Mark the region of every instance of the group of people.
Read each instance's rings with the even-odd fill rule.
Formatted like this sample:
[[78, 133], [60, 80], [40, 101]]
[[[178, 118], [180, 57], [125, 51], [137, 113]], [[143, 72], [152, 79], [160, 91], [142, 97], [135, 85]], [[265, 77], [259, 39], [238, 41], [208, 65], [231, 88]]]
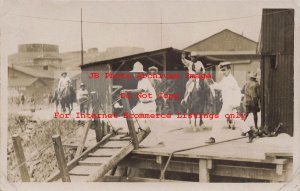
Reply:
[[[217, 83], [210, 79], [210, 88], [214, 96], [214, 90], [220, 90], [222, 95], [222, 107], [219, 113], [220, 119], [221, 121], [226, 122], [225, 114], [231, 113], [240, 106], [242, 95], [244, 93], [244, 101], [246, 120], [249, 114], [253, 112], [255, 128], [258, 129], [258, 119], [257, 114], [260, 110], [259, 106], [260, 98], [260, 90], [259, 84], [257, 81], [257, 75], [255, 72], [251, 72], [249, 76], [250, 78], [241, 91], [235, 78], [231, 73], [231, 62], [220, 62], [219, 68], [223, 76], [222, 80]], [[149, 93], [153, 96], [140, 97], [138, 102], [134, 108], [133, 106], [132, 113], [156, 114], [156, 110], [157, 88], [161, 81], [159, 78], [137, 78], [138, 82], [137, 85], [137, 89], [130, 90], [130, 93]], [[191, 61], [182, 57], [182, 61], [185, 66], [188, 67], [189, 73], [204, 73], [205, 69], [204, 65], [196, 59], [196, 55], [191, 54]], [[85, 86], [85, 84], [81, 83], [80, 88], [77, 94], [77, 99], [80, 104], [80, 111], [81, 113], [85, 112], [84, 104], [89, 98], [89, 93]], [[62, 72], [58, 85], [58, 95], [61, 96], [65, 88], [71, 84], [71, 81], [66, 72]], [[222, 127], [221, 123], [213, 127], [210, 137], [206, 143], [215, 143], [217, 138], [220, 134]], [[133, 66], [133, 68], [130, 72], [134, 75], [138, 73], [145, 73], [142, 63], [136, 62]], [[245, 124], [243, 128], [243, 135], [249, 135], [249, 142], [252, 142], [254, 135], [254, 130]], [[198, 79], [188, 79], [186, 87], [186, 94], [189, 94], [189, 83], [195, 82], [196, 85]], [[155, 74], [158, 72], [158, 68], [154, 66], [148, 68], [149, 74]], [[144, 120], [145, 124], [149, 126], [148, 120]]]
[[[260, 109], [259, 105], [260, 97], [260, 88], [259, 84], [256, 79], [257, 79], [257, 75], [255, 72], [251, 72], [249, 76], [250, 78], [248, 82], [244, 86], [242, 91], [241, 91], [235, 78], [231, 73], [231, 62], [222, 62], [219, 66], [221, 72], [223, 76], [222, 80], [218, 83], [214, 82], [211, 86], [215, 89], [221, 90], [223, 103], [221, 110], [219, 114], [220, 120], [225, 121], [229, 120], [225, 118], [225, 114], [231, 113], [239, 107], [240, 107], [241, 97], [242, 99], [242, 92], [244, 95], [244, 105], [246, 109], [246, 115], [244, 121], [246, 120], [250, 113], [253, 113], [254, 119], [255, 129], [251, 128], [247, 123], [243, 123], [241, 128], [243, 136], [248, 134], [249, 138], [249, 143], [251, 143], [254, 137], [254, 133], [258, 126], [257, 122], [258, 120], [257, 114]], [[213, 127], [211, 134], [211, 136], [207, 142], [208, 143], [215, 143], [217, 138], [220, 134], [222, 128], [222, 124], [219, 126]]]
[[[232, 113], [239, 107], [242, 99], [242, 94], [244, 94], [244, 104], [246, 111], [244, 120], [242, 124], [241, 130], [243, 135], [249, 135], [249, 142], [251, 142], [255, 136], [254, 132], [258, 127], [258, 119], [257, 114], [260, 110], [260, 86], [257, 80], [257, 75], [255, 72], [251, 72], [249, 76], [250, 78], [241, 91], [235, 78], [231, 73], [231, 62], [222, 62], [219, 64], [219, 68], [223, 76], [222, 80], [219, 82], [214, 82], [211, 78], [210, 83], [210, 88], [212, 91], [216, 90], [220, 90], [222, 95], [222, 107], [219, 113], [221, 123], [216, 124], [212, 129], [209, 139], [205, 142], [212, 144], [216, 142], [217, 137], [221, 136], [221, 131], [225, 121], [226, 124], [229, 119], [225, 118], [225, 114]], [[137, 89], [130, 91], [135, 93], [142, 92], [147, 92], [153, 95], [151, 98], [139, 98], [139, 102], [137, 104], [132, 110], [133, 113], [155, 113], [156, 103], [155, 83], [150, 83], [151, 79], [143, 78], [138, 81]], [[201, 72], [204, 73], [205, 69], [204, 65], [196, 59], [196, 55], [191, 55], [191, 60], [189, 60], [182, 58], [183, 63], [188, 67], [189, 73]], [[144, 72], [143, 66], [140, 62], [136, 62], [133, 68], [132, 73]], [[248, 126], [245, 122], [250, 113], [253, 113], [255, 127]], [[194, 82], [197, 84], [197, 79], [189, 79], [187, 82], [187, 87], [186, 94], [190, 92], [188, 84]]]
[[[74, 92], [72, 92], [74, 95], [73, 97], [76, 97], [78, 102], [80, 107], [80, 113], [83, 113], [88, 112], [88, 102], [90, 95], [89, 97], [89, 93], [84, 83], [81, 83], [80, 86], [79, 90], [77, 92], [76, 96], [75, 95], [75, 90], [72, 88], [70, 89]], [[72, 80], [67, 76], [67, 72], [62, 72], [58, 84], [56, 91], [58, 101], [62, 97], [64, 90], [65, 92], [67, 87], [72, 87]], [[50, 101], [50, 98], [49, 99]]]

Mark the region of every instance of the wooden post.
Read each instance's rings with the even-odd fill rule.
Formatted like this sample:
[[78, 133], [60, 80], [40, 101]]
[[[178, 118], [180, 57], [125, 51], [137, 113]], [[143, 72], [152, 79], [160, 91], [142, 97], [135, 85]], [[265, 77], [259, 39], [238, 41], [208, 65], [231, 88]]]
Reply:
[[160, 181], [164, 181], [165, 177], [165, 173], [167, 173], [163, 171], [165, 170], [163, 170], [166, 165], [167, 160], [165, 160], [167, 159], [162, 157], [164, 156], [156, 156], [156, 163], [160, 164]]
[[[127, 123], [130, 136], [135, 149], [137, 149], [139, 146], [139, 144], [137, 136], [135, 131], [133, 119], [131, 118], [126, 118]], [[130, 110], [129, 100], [126, 98], [122, 98], [122, 101], [124, 112], [126, 112], [130, 114], [131, 114], [131, 108]], [[123, 91], [121, 92], [128, 93], [124, 91]]]
[[60, 172], [61, 178], [63, 182], [71, 182], [70, 177], [68, 171], [67, 165], [64, 153], [62, 144], [61, 139], [59, 135], [54, 135], [53, 137], [52, 135], [53, 145], [54, 143], [55, 154], [57, 159], [58, 165]]
[[162, 57], [163, 55], [163, 73], [166, 74], [167, 67], [166, 69], [167, 62], [166, 53], [167, 52], [163, 52]]
[[102, 129], [102, 124], [100, 120], [98, 119], [96, 120], [95, 121], [95, 128], [96, 140], [97, 142], [101, 141], [104, 136]]
[[12, 137], [14, 149], [16, 155], [17, 161], [19, 168], [21, 176], [22, 181], [25, 182], [30, 182], [30, 178], [26, 164], [26, 160], [25, 157], [21, 143], [21, 139], [19, 135], [16, 134]]
[[203, 159], [200, 159], [199, 162], [199, 182], [209, 182], [209, 171], [208, 167], [209, 165], [207, 164], [207, 160]]
[[109, 126], [108, 122], [106, 122], [107, 133], [110, 133], [110, 124]]
[[91, 124], [91, 121], [88, 121], [88, 123], [85, 123], [84, 129], [84, 133], [79, 146], [78, 147], [76, 151], [75, 158], [79, 157], [82, 152], [84, 148], [87, 137], [88, 132]]
[[102, 120], [102, 127], [104, 135], [107, 135], [108, 134], [107, 131], [106, 127], [106, 123]]

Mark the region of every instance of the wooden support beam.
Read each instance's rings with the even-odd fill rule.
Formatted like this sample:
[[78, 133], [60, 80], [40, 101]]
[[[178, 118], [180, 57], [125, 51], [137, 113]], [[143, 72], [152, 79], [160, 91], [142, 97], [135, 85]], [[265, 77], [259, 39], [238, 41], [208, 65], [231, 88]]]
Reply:
[[166, 52], [165, 52], [162, 54], [163, 58], [163, 71], [165, 75], [167, 71], [166, 65], [167, 67], [167, 62], [166, 58], [167, 60], [166, 56]]
[[[98, 181], [101, 178], [105, 176], [105, 174], [115, 166], [126, 156], [134, 149], [134, 145], [131, 143], [130, 142], [127, 146], [122, 148], [121, 151], [112, 156], [110, 160], [102, 164], [100, 169], [99, 169], [94, 173], [90, 175], [87, 181], [90, 182]], [[145, 131], [141, 131], [138, 135], [137, 138], [138, 142], [140, 142], [150, 133], [150, 129], [148, 127]]]
[[[164, 160], [161, 162], [163, 163], [162, 165], [157, 163], [156, 159], [140, 158], [130, 157], [126, 157], [125, 159], [121, 161], [118, 165], [123, 167], [127, 166], [128, 167], [146, 169], [157, 170], [161, 170], [162, 166], [164, 166], [166, 161]], [[177, 172], [190, 173], [195, 173], [195, 174], [199, 172], [199, 164], [195, 162], [174, 161], [173, 161], [171, 160], [166, 170], [167, 171]]]
[[58, 135], [53, 135], [52, 138], [54, 146], [55, 154], [57, 159], [58, 165], [60, 172], [61, 178], [63, 182], [71, 182], [70, 177], [68, 171], [67, 165], [64, 153], [60, 136]]
[[126, 62], [127, 61], [123, 61], [117, 68], [118, 69], [114, 70], [113, 74], [115, 74], [119, 71], [121, 67], [123, 67]]
[[281, 175], [283, 174], [283, 164], [277, 164], [276, 167], [276, 174]]
[[163, 161], [162, 156], [156, 156], [156, 161], [158, 164], [162, 164], [162, 159]]
[[95, 127], [96, 141], [99, 142], [101, 141], [104, 136], [102, 125], [101, 121], [98, 119], [96, 119], [95, 122]]
[[105, 122], [103, 120], [99, 123], [101, 123], [101, 126], [100, 124], [102, 132], [104, 136], [107, 135], [105, 131]]
[[270, 153], [269, 152], [265, 153], [266, 160], [267, 159], [276, 159], [278, 157], [282, 158], [289, 159], [293, 158], [293, 153]]
[[12, 136], [13, 143], [14, 149], [16, 155], [17, 161], [18, 164], [22, 182], [30, 182], [30, 178], [26, 164], [26, 161], [22, 146], [21, 141], [21, 139], [19, 135], [16, 134]]
[[[126, 118], [127, 123], [130, 136], [132, 138], [132, 142], [134, 146], [135, 150], [136, 149], [139, 147], [139, 143], [135, 130], [134, 123], [132, 118]], [[122, 98], [122, 101], [124, 112], [126, 112], [130, 114], [131, 114], [131, 110], [129, 102], [129, 100], [125, 98]], [[127, 92], [125, 91], [121, 91], [126, 94]]]
[[162, 67], [163, 67], [163, 63], [160, 62], [148, 56], [146, 56], [146, 58], [158, 65]]
[[200, 159], [199, 162], [199, 182], [209, 182], [210, 178], [209, 171], [208, 167], [207, 160], [203, 159]]
[[224, 165], [217, 165], [211, 170], [210, 174], [213, 175], [229, 177], [235, 177], [252, 179], [263, 180], [268, 180], [278, 182], [286, 181], [286, 177], [284, 175], [280, 175], [276, 174], [276, 170], [274, 169], [263, 168], [253, 167], [236, 166]]
[[207, 160], [207, 167], [210, 171], [213, 167], [212, 160]]
[[111, 128], [108, 122], [106, 124], [107, 129], [107, 133], [110, 133], [111, 129]]
[[88, 123], [85, 123], [84, 129], [84, 133], [81, 140], [76, 152], [75, 157], [75, 158], [79, 157], [82, 152], [84, 148], [87, 137], [88, 132], [91, 124], [91, 121], [88, 121]]
[[118, 85], [114, 85], [111, 87], [115, 90], [112, 91], [112, 96], [114, 94], [119, 90], [123, 88], [123, 86]]
[[[132, 177], [116, 176], [107, 175], [105, 176], [101, 179], [101, 181], [106, 182], [157, 182], [161, 181], [159, 179], [149, 178], [136, 177]], [[170, 180], [164, 180], [164, 182], [188, 182], [186, 181]]]

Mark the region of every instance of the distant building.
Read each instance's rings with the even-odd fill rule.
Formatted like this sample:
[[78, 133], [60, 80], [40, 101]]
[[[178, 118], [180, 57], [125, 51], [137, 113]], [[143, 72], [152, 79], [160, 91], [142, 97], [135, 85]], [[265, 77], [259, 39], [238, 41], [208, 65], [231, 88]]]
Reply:
[[[216, 58], [223, 59], [227, 61], [231, 61], [233, 63], [232, 68], [232, 73], [237, 80], [240, 87], [241, 87], [246, 83], [247, 77], [247, 73], [251, 71], [257, 71], [260, 80], [260, 55], [257, 54], [257, 47], [258, 43], [242, 35], [236, 33], [227, 29], [220, 32], [213, 35], [205, 39], [195, 43], [185, 48], [184, 50], [189, 52], [196, 51], [199, 55], [212, 56]], [[217, 66], [216, 68], [211, 68], [215, 74], [217, 81], [221, 79], [221, 75]]]
[[14, 97], [17, 96], [22, 93], [26, 96], [29, 97], [33, 95], [38, 100], [36, 101], [41, 101], [44, 97], [47, 93], [48, 94], [53, 91], [54, 81], [54, 77], [45, 72], [39, 71], [38, 73], [36, 70], [29, 67], [20, 66], [16, 65], [16, 66], [13, 65], [8, 67], [8, 93], [10, 97]]
[[[68, 52], [64, 53], [59, 53], [59, 48], [57, 45], [33, 43], [35, 44], [22, 44], [18, 46], [18, 52], [8, 56], [9, 73], [8, 82], [10, 96], [22, 93], [28, 95], [35, 94], [35, 96], [40, 98], [51, 91], [52, 93], [58, 82], [58, 80], [62, 71], [67, 71], [69, 76], [72, 80], [73, 88], [78, 89], [81, 82], [81, 70], [79, 67], [81, 64], [81, 51]], [[83, 57], [84, 63], [88, 63], [106, 59], [129, 55], [137, 53], [144, 52], [144, 48], [130, 47], [113, 47], [108, 49], [104, 52], [99, 52], [97, 48], [91, 48], [83, 52]]]
[[28, 66], [45, 66], [44, 68], [42, 67], [42, 69], [47, 70], [47, 66], [58, 68], [62, 68], [61, 64], [62, 60], [59, 56], [59, 48], [57, 45], [45, 44], [39, 44], [33, 43], [35, 44], [22, 44], [18, 46], [18, 52], [14, 54], [8, 56], [8, 64], [10, 65], [15, 64], [13, 65]]
[[[112, 47], [108, 48], [104, 51], [100, 52], [97, 48], [91, 48], [86, 51], [83, 52], [83, 60], [84, 64], [94, 62], [105, 60], [127, 56], [144, 52], [144, 48], [136, 47]], [[81, 64], [81, 51], [74, 51], [70, 52], [60, 53], [60, 57], [62, 58], [62, 65], [66, 68], [78, 68]]]

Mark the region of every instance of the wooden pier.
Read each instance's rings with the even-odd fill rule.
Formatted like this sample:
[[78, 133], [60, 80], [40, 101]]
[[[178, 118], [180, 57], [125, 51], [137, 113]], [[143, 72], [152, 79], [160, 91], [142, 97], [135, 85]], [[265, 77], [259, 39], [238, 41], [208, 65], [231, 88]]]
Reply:
[[[135, 182], [170, 181], [214, 182], [287, 182], [292, 176], [292, 169], [293, 157], [292, 142], [287, 142], [283, 144], [276, 140], [284, 139], [284, 136], [262, 138], [255, 140], [252, 144], [247, 143], [247, 137], [241, 137], [234, 140], [218, 144], [206, 146], [199, 141], [203, 147], [186, 151], [174, 153], [167, 167], [162, 179], [160, 178], [167, 161], [171, 153], [174, 152], [175, 145], [181, 145], [180, 139], [184, 140], [197, 134], [200, 140], [207, 136], [208, 132], [204, 132], [183, 135], [179, 133], [172, 135], [175, 137], [168, 139], [173, 141], [167, 142], [166, 147], [146, 148], [140, 148], [135, 150], [118, 164], [119, 167], [135, 169], [135, 173], [130, 173], [125, 177], [111, 176], [107, 177], [106, 181], [131, 181]], [[227, 130], [230, 136], [235, 136], [236, 133], [229, 132], [232, 130]]]

